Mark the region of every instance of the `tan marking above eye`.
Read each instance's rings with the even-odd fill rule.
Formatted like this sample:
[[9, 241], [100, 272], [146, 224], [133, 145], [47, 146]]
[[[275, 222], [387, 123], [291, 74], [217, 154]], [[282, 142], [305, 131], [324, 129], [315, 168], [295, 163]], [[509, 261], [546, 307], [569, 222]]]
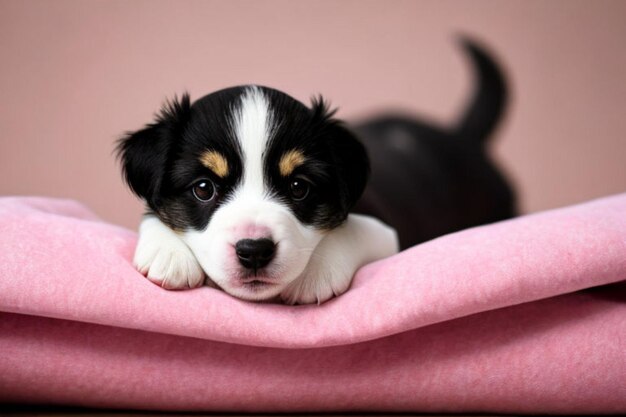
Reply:
[[290, 175], [297, 167], [302, 165], [305, 161], [305, 157], [300, 151], [296, 150], [290, 150], [283, 155], [280, 160], [279, 165], [279, 170], [281, 175], [286, 177]]
[[200, 156], [199, 160], [204, 166], [212, 171], [221, 178], [223, 178], [227, 176], [229, 172], [229, 168], [228, 163], [226, 159], [223, 155], [216, 151], [206, 151]]

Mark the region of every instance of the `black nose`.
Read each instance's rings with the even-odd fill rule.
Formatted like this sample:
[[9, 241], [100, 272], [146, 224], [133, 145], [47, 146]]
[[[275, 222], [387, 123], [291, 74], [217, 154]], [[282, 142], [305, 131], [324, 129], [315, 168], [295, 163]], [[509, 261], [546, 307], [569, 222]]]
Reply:
[[260, 239], [243, 239], [238, 241], [235, 246], [236, 253], [239, 259], [240, 264], [248, 269], [252, 269], [256, 273], [257, 270], [265, 266], [273, 259], [276, 250], [276, 246], [272, 240], [265, 238]]

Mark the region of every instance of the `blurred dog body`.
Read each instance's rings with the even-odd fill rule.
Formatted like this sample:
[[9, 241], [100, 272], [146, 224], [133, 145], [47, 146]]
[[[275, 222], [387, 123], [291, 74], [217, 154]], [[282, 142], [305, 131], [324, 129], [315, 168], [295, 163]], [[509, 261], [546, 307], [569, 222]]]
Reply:
[[353, 126], [353, 130], [368, 150], [371, 166], [371, 177], [363, 195], [354, 211], [377, 217], [397, 230], [402, 248], [406, 248], [444, 234], [513, 217], [516, 213], [514, 192], [506, 179], [487, 154], [488, 141], [504, 111], [507, 97], [506, 83], [499, 67], [483, 48], [468, 40], [461, 41], [473, 64], [476, 77], [475, 92], [467, 109], [458, 124], [449, 128], [441, 128], [414, 118], [391, 115], [378, 117]]

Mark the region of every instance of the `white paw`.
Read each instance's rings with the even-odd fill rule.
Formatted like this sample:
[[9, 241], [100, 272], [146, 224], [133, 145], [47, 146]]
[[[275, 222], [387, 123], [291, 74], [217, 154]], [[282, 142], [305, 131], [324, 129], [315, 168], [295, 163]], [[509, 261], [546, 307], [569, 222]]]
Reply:
[[345, 264], [340, 262], [333, 262], [327, 259], [319, 258], [314, 256], [304, 272], [280, 294], [281, 299], [287, 304], [311, 304], [315, 303], [320, 304], [335, 296], [343, 294], [349, 287], [353, 276], [357, 268]]
[[354, 275], [359, 268], [367, 263], [393, 255], [398, 251], [398, 241], [396, 231], [373, 217], [352, 214], [344, 224], [324, 237], [315, 250], [304, 272], [281, 293], [281, 299], [288, 304], [308, 304], [315, 303], [319, 304], [343, 293], [348, 289]]
[[140, 230], [140, 235], [134, 258], [134, 266], [151, 281], [166, 289], [180, 289], [193, 288], [203, 285], [205, 278], [205, 274], [192, 252], [183, 241], [178, 238], [171, 230], [161, 223], [156, 224], [145, 219]]

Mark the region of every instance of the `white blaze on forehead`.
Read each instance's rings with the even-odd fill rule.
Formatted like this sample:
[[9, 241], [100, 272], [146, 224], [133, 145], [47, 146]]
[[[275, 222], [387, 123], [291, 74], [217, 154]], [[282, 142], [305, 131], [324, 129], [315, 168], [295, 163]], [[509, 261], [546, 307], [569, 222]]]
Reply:
[[244, 174], [242, 186], [246, 194], [250, 192], [265, 194], [263, 164], [264, 154], [272, 132], [273, 122], [268, 100], [263, 94], [262, 90], [257, 87], [248, 87], [242, 96], [240, 104], [233, 112], [233, 129], [242, 149], [244, 162], [243, 166]]
[[[277, 123], [271, 110], [269, 100], [257, 86], [245, 89], [237, 104], [233, 106], [229, 126], [239, 145], [242, 152], [243, 178], [236, 190], [216, 209], [205, 230], [189, 230], [184, 232], [183, 239], [211, 280], [231, 294], [248, 299], [268, 299], [277, 295], [303, 272], [309, 261], [309, 257], [324, 235], [320, 230], [301, 224], [285, 203], [270, 197], [264, 181], [264, 155], [276, 129]], [[244, 270], [233, 248], [240, 239], [254, 238], [258, 234], [267, 232], [277, 245], [276, 256], [265, 269], [266, 275], [277, 283], [261, 293], [245, 289], [240, 282]], [[299, 157], [295, 154], [283, 164], [283, 173], [287, 173], [304, 160], [303, 155]], [[216, 161], [214, 155], [204, 158], [208, 167], [221, 167]]]

